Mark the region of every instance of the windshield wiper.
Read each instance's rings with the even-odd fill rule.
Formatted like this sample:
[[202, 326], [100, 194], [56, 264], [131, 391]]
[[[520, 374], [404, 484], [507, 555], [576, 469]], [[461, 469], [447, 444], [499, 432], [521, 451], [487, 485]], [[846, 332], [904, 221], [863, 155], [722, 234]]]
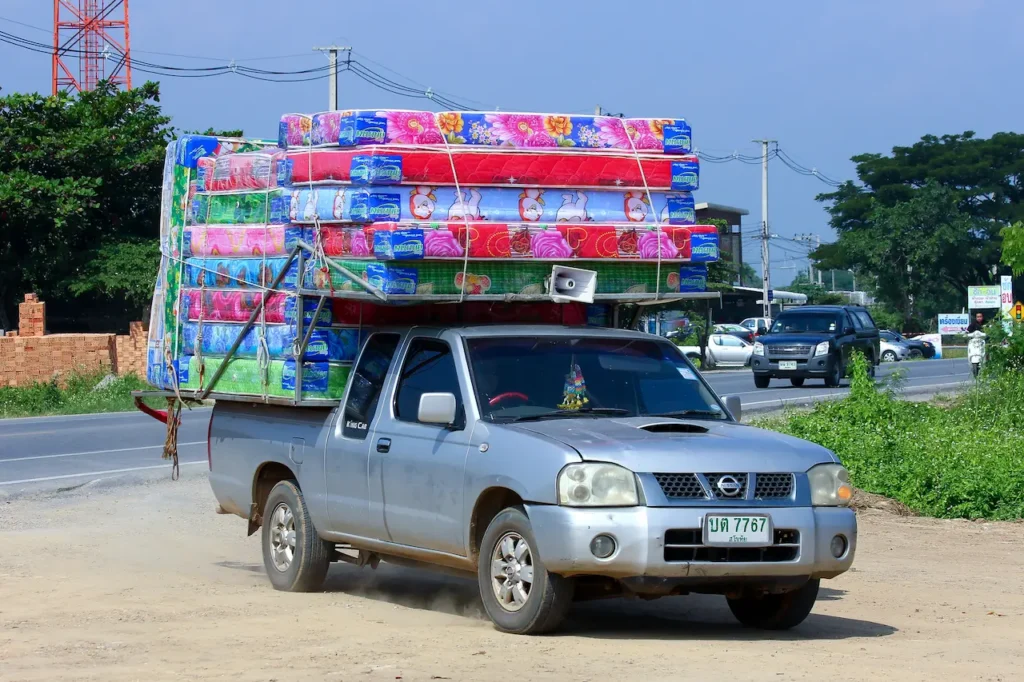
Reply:
[[[569, 411], [567, 410], [556, 410], [533, 415], [528, 415], [509, 418], [507, 423], [513, 423], [527, 421], [539, 421], [549, 419], [553, 419], [572, 418], [580, 415], [591, 416], [601, 416], [613, 414], [631, 414], [631, 411], [623, 408], [615, 408], [586, 407], [578, 410]], [[495, 415], [491, 415], [493, 421]]]
[[647, 416], [670, 418], [676, 418], [696, 416], [710, 416], [719, 417], [723, 416], [723, 413], [719, 411], [709, 410], [704, 410], [688, 409], [648, 415]]

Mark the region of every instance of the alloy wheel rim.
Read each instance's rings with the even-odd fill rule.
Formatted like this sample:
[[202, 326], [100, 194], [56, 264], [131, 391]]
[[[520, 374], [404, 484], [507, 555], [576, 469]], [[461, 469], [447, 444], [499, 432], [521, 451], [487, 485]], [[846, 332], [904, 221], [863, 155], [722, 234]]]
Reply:
[[282, 502], [276, 506], [271, 516], [270, 527], [270, 550], [272, 562], [278, 571], [285, 572], [289, 569], [294, 559], [296, 543], [296, 537], [294, 519], [294, 515], [289, 506]]
[[491, 556], [491, 586], [498, 604], [506, 611], [517, 612], [526, 605], [532, 593], [534, 578], [534, 567], [531, 548], [526, 540], [520, 533], [508, 532], [496, 543]]

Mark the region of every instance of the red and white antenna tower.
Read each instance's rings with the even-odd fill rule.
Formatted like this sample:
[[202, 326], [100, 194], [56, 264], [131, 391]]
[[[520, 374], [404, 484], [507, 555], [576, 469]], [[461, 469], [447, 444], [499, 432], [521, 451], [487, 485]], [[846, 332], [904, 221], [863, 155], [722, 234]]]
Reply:
[[54, 35], [52, 63], [52, 87], [54, 96], [61, 90], [89, 91], [94, 89], [99, 81], [106, 80], [131, 88], [131, 67], [128, 0], [54, 0]]

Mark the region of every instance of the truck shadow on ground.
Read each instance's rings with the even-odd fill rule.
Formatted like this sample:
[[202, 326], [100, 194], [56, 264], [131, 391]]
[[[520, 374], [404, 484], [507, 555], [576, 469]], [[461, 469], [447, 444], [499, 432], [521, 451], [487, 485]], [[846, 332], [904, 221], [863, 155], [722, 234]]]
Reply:
[[[898, 630], [894, 627], [879, 623], [816, 613], [812, 613], [802, 625], [788, 632], [764, 632], [742, 628], [733, 618], [723, 597], [712, 595], [691, 595], [683, 597], [671, 597], [648, 602], [632, 599], [612, 599], [575, 604], [560, 635], [613, 639], [619, 638], [745, 640], [757, 639], [778, 640], [839, 640], [851, 638], [890, 636]], [[391, 566], [383, 564], [375, 571], [344, 566], [333, 566], [324, 587], [325, 592], [336, 592], [415, 609], [436, 611], [486, 621], [475, 579]], [[822, 587], [819, 602], [841, 601], [845, 591]]]

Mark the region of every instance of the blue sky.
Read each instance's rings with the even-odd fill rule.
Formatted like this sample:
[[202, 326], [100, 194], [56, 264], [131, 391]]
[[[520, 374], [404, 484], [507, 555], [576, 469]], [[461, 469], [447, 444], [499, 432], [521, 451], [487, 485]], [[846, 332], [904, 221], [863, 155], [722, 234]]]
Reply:
[[[753, 138], [774, 138], [793, 159], [839, 180], [853, 177], [852, 155], [913, 143], [923, 134], [1020, 130], [1024, 99], [1019, 76], [1024, 57], [1024, 4], [1014, 0], [892, 0], [755, 2], [635, 1], [631, 3], [562, 1], [349, 3], [336, 0], [172, 0], [132, 0], [132, 46], [138, 59], [175, 66], [213, 66], [231, 61], [267, 69], [289, 70], [316, 67], [326, 62], [310, 48], [333, 42], [352, 46], [357, 55], [479, 108], [551, 112], [592, 112], [596, 105], [632, 116], [685, 117], [693, 126], [695, 145], [712, 154], [759, 154]], [[248, 135], [276, 137], [277, 116], [286, 111], [316, 112], [327, 108], [327, 81], [289, 84], [265, 83], [228, 75], [205, 79], [162, 79], [162, 103], [178, 128], [243, 128]], [[822, 205], [813, 198], [827, 186], [773, 161], [770, 167], [770, 224], [775, 234], [816, 233], [825, 241], [833, 239]], [[755, 231], [760, 221], [760, 166], [734, 163], [703, 165], [699, 200], [748, 208], [744, 231]], [[0, 43], [0, 84], [4, 91], [50, 91], [50, 58]], [[0, 19], [2, 30], [49, 43], [52, 4], [38, 0], [3, 0], [0, 17], [46, 29], [41, 31]], [[341, 106], [415, 108], [429, 103], [382, 92], [348, 74], [341, 74]], [[801, 247], [781, 240], [772, 245], [774, 284], [786, 284], [806, 261], [791, 260]], [[758, 244], [747, 240], [744, 259], [760, 270]]]

